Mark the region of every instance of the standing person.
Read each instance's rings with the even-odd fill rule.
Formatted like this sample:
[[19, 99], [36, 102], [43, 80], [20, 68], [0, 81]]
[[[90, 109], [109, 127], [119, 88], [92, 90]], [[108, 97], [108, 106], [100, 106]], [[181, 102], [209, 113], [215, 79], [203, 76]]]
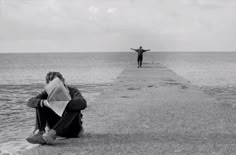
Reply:
[[[53, 143], [57, 136], [70, 138], [71, 137], [79, 137], [83, 133], [82, 120], [81, 122], [82, 117], [81, 110], [86, 109], [87, 105], [86, 101], [81, 94], [78, 89], [66, 85], [63, 77], [61, 73], [57, 72], [49, 72], [46, 76], [46, 82], [47, 84], [51, 81], [56, 77], [60, 79], [60, 80], [69, 91], [71, 98], [64, 111], [62, 117], [56, 114], [52, 109], [47, 106], [48, 104], [47, 97], [49, 96], [45, 90], [35, 97], [33, 97], [28, 101], [27, 105], [32, 108], [36, 108], [36, 122], [35, 129], [32, 135], [25, 139], [30, 143], [37, 144], [53, 144]], [[47, 126], [49, 130], [47, 133], [45, 130]]]
[[150, 49], [146, 50], [142, 49], [142, 47], [141, 45], [139, 49], [135, 49], [131, 48], [131, 50], [133, 50], [137, 52], [138, 54], [137, 58], [138, 68], [141, 67], [142, 67], [143, 55], [144, 52], [149, 51], [150, 51]]

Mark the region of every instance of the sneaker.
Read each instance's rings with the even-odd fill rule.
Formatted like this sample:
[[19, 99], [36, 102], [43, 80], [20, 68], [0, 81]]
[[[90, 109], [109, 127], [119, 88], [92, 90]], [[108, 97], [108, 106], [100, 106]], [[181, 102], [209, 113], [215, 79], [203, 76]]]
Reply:
[[42, 136], [43, 140], [47, 143], [45, 144], [49, 144], [49, 145], [53, 144], [54, 140], [55, 142], [56, 136], [56, 131], [52, 129], [50, 130], [46, 133], [45, 132]]
[[46, 143], [42, 136], [44, 133], [43, 131], [40, 131], [35, 134], [35, 133], [32, 134], [28, 137], [26, 139], [29, 143], [36, 144], [46, 144]]

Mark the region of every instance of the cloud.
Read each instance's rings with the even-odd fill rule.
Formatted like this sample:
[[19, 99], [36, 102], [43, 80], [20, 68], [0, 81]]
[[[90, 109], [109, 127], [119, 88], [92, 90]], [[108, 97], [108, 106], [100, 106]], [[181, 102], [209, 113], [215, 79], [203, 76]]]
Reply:
[[99, 8], [94, 6], [90, 6], [88, 9], [89, 12], [93, 14], [98, 14], [100, 10]]
[[[79, 0], [70, 0], [70, 3], [66, 0], [0, 0], [0, 6], [1, 12], [0, 23], [1, 27], [0, 32], [0, 40], [78, 40], [78, 42], [89, 42], [97, 39], [102, 42], [109, 42], [111, 46], [116, 47], [122, 44], [133, 44], [139, 42], [144, 42], [148, 43], [157, 49], [161, 47], [164, 49], [166, 44], [169, 49], [179, 50], [184, 49], [217, 49], [216, 45], [226, 49], [234, 47], [233, 43], [236, 42], [235, 33], [236, 21], [234, 17], [236, 13], [235, 9], [236, 3], [234, 0], [152, 0], [145, 1], [137, 0], [121, 0], [117, 1], [113, 0], [89, 0], [85, 1]], [[162, 45], [156, 43], [160, 43], [161, 39]], [[107, 44], [104, 44], [104, 50]]]
[[108, 8], [107, 11], [107, 13], [112, 14], [116, 12], [117, 10], [117, 8]]

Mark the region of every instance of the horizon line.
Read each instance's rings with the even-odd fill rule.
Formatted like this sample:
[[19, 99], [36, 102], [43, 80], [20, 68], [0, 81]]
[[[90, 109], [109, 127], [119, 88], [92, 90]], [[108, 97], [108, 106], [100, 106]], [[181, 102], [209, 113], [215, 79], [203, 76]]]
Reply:
[[[53, 52], [55, 51], [45, 52], [21, 52], [23, 51], [15, 52], [0, 52], [0, 54], [51, 54], [56, 53], [54, 54], [59, 53], [128, 53], [132, 52], [131, 50], [129, 51], [67, 51], [69, 52], [63, 51], [57, 51]], [[151, 51], [153, 50], [149, 51], [148, 53], [152, 52], [153, 53], [163, 53], [167, 52], [172, 53], [185, 53], [189, 52], [194, 53], [206, 53], [210, 52], [214, 53], [225, 52], [229, 53], [234, 52], [236, 52], [236, 51]]]

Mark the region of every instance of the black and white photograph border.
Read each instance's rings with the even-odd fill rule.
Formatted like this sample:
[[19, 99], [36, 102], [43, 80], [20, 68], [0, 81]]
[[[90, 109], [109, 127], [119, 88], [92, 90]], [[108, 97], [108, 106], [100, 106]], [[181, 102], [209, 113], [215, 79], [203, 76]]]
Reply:
[[0, 0], [0, 155], [52, 155], [67, 154], [71, 155], [88, 154], [163, 154], [167, 155], [208, 154], [236, 154], [236, 38], [236, 20], [234, 16], [236, 12], [236, 0], [122, 0], [118, 1], [104, 0], [90, 0], [86, 1], [78, 0]]

